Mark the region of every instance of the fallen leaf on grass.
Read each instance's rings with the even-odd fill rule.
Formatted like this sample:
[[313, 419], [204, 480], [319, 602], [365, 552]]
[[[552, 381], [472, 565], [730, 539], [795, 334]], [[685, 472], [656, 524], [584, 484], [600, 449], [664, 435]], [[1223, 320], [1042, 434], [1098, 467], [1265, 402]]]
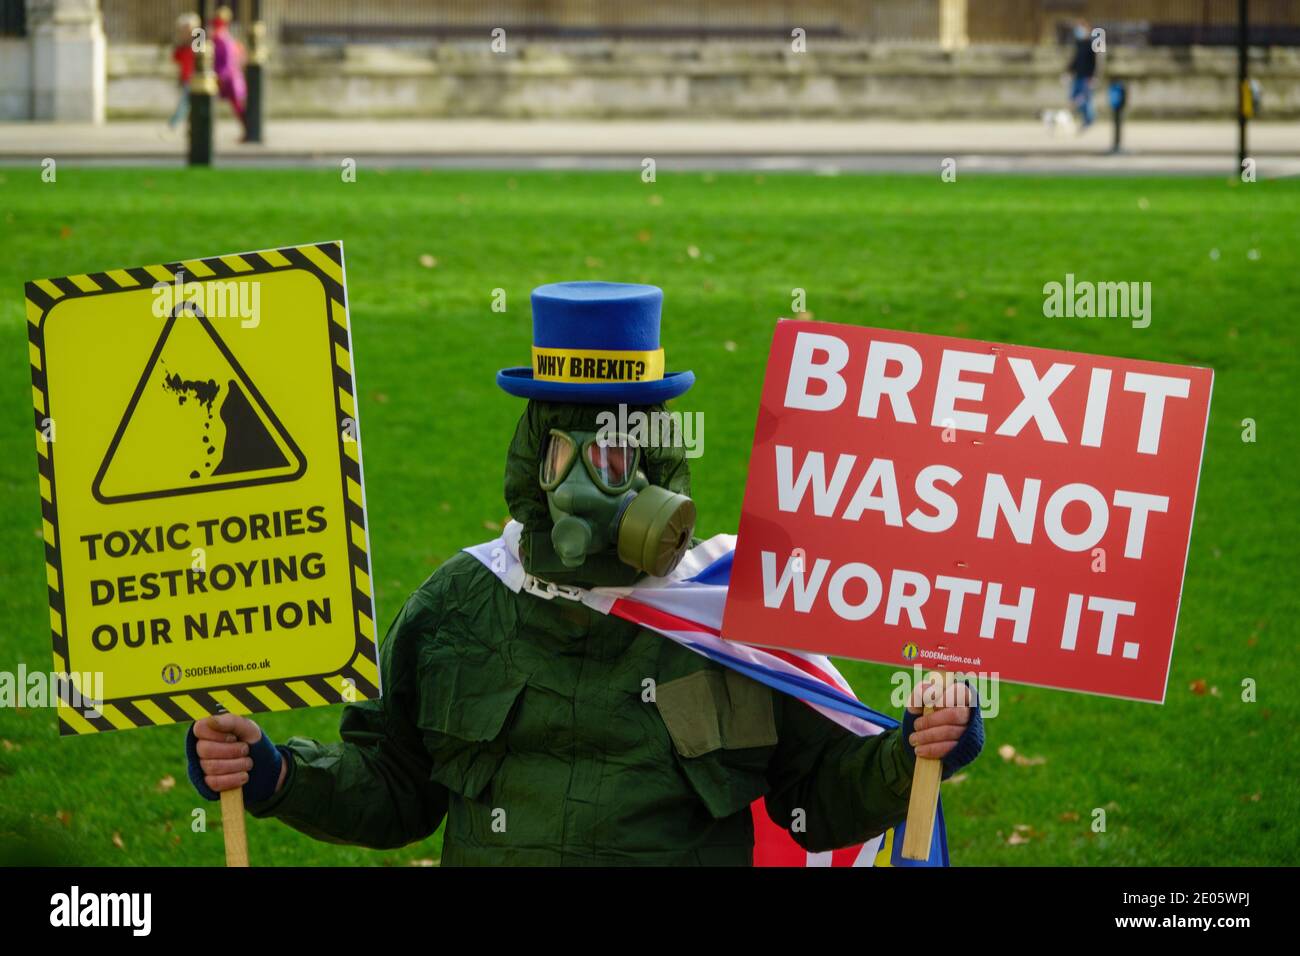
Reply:
[[1071, 811], [1060, 813], [1059, 819], [1064, 822], [1079, 822], [1080, 816], [1077, 812]]
[[125, 845], [120, 833], [115, 831], [112, 836], [112, 841], [115, 846], [123, 850], [125, 849]]
[[63, 825], [66, 827], [71, 826], [72, 816], [71, 812], [64, 810], [58, 810], [55, 815], [56, 819]]
[[1, 740], [0, 744], [6, 752], [12, 752], [21, 749], [21, 745], [16, 744], [7, 739]]
[[953, 785], [961, 783], [968, 779], [968, 774], [963, 772], [955, 775], [944, 782], [947, 785]]
[[174, 777], [170, 774], [165, 776], [158, 781], [157, 788], [159, 792], [165, 793], [174, 788], [176, 782]]
[[1191, 682], [1188, 689], [1195, 695], [1202, 696], [1206, 694], [1208, 689], [1208, 686], [1206, 681], [1202, 679], [1198, 679]]
[[1018, 753], [1013, 745], [1005, 744], [998, 748], [998, 755], [1006, 762], [1014, 761], [1017, 766], [1026, 767], [1031, 766], [1038, 766], [1046, 763], [1046, 758], [1041, 756], [1031, 757]]
[[1013, 825], [1013, 832], [1006, 841], [1008, 845], [1022, 845], [1042, 836], [1043, 834], [1035, 830], [1031, 825], [1021, 823]]
[[432, 867], [436, 865], [436, 861], [426, 858], [411, 860], [409, 865], [415, 867]]
[[438, 260], [433, 255], [425, 253], [421, 255], [419, 258], [420, 265], [426, 268], [433, 268], [437, 266]]

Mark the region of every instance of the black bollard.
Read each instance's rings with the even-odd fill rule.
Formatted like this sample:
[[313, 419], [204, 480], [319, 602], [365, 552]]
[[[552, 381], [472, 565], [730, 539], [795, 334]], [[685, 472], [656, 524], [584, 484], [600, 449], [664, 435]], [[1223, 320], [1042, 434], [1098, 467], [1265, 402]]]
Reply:
[[192, 166], [207, 166], [212, 164], [214, 135], [213, 106], [217, 91], [216, 77], [211, 68], [211, 59], [207, 33], [209, 21], [207, 0], [199, 0], [198, 5], [201, 32], [201, 41], [195, 51], [194, 71], [189, 84], [190, 111], [188, 128], [189, 136], [188, 164]]
[[1245, 138], [1252, 111], [1251, 90], [1251, 69], [1248, 64], [1251, 53], [1251, 5], [1248, 0], [1238, 0], [1236, 7], [1236, 175], [1241, 176], [1248, 150]]
[[266, 59], [265, 26], [261, 18], [261, 0], [251, 0], [249, 35], [249, 60], [246, 72], [247, 93], [246, 112], [246, 141], [252, 143], [262, 143], [264, 88], [264, 72], [263, 65]]
[[1118, 81], [1113, 81], [1109, 86], [1108, 91], [1113, 123], [1113, 145], [1110, 153], [1119, 153], [1122, 149], [1122, 130], [1123, 114], [1127, 100], [1127, 90], [1125, 85]]

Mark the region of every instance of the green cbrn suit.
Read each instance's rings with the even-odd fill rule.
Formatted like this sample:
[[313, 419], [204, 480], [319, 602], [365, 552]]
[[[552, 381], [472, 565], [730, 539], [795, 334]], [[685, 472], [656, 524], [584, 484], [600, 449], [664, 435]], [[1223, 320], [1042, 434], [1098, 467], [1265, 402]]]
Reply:
[[[808, 850], [821, 851], [866, 841], [904, 819], [914, 760], [895, 731], [858, 738], [806, 706], [636, 625], [569, 600], [513, 592], [475, 558], [462, 552], [441, 566], [408, 598], [381, 644], [382, 699], [345, 706], [337, 744], [292, 737], [281, 749], [290, 757], [285, 784], [273, 798], [248, 808], [256, 817], [272, 816], [319, 840], [388, 849], [426, 838], [446, 819], [443, 865], [751, 865], [753, 856], [752, 801], [764, 796], [770, 817]], [[511, 513], [522, 524], [525, 567], [556, 583], [607, 584], [608, 567], [543, 574], [530, 564], [552, 523], [537, 476], [541, 443], [550, 428], [595, 431], [600, 406], [529, 401], [509, 449], [504, 486]], [[650, 482], [689, 496], [689, 472], [682, 448], [646, 448], [643, 466]]]

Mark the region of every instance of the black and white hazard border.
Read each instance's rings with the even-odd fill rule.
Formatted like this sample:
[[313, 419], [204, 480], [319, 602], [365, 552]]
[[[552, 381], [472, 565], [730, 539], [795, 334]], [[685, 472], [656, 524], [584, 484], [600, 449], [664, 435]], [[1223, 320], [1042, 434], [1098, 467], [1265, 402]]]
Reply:
[[[379, 697], [380, 693], [374, 601], [365, 500], [358, 405], [346, 295], [342, 241], [336, 241], [26, 282], [25, 294], [49, 609], [55, 673], [59, 684], [58, 721], [61, 735], [77, 735], [184, 722], [223, 712], [255, 714]], [[44, 322], [53, 306], [65, 300], [154, 286], [157, 282], [174, 282], [177, 272], [185, 272], [185, 281], [226, 280], [295, 269], [308, 271], [320, 281], [326, 294], [329, 335], [333, 346], [336, 420], [342, 476], [341, 492], [347, 517], [356, 643], [351, 659], [338, 671], [292, 679], [232, 684], [182, 692], [88, 701], [75, 695], [66, 628], [54, 461], [56, 442], [45, 441], [47, 422], [57, 419], [47, 391]]]

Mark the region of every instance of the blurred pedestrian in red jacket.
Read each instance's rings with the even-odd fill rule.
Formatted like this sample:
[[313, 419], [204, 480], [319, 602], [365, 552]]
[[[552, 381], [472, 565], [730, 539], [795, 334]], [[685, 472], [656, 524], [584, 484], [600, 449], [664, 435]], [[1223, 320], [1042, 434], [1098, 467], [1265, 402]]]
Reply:
[[194, 52], [195, 32], [200, 24], [198, 15], [189, 11], [177, 17], [175, 25], [174, 46], [171, 59], [178, 65], [180, 93], [174, 112], [168, 122], [169, 128], [174, 129], [184, 122], [188, 115], [190, 106], [188, 86], [194, 70]]

